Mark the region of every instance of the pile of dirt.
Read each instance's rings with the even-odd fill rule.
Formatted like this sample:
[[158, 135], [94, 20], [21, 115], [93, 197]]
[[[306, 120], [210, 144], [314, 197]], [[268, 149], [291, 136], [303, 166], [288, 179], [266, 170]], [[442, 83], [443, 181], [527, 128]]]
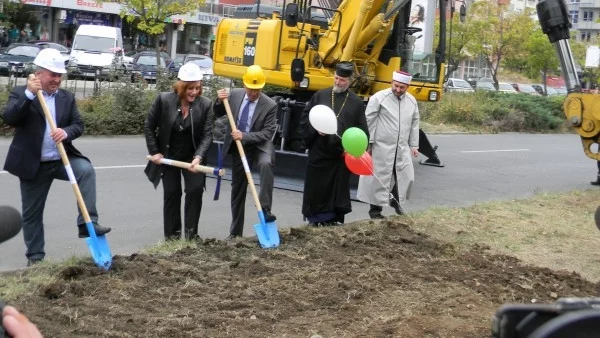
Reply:
[[508, 303], [552, 303], [559, 297], [575, 296], [584, 297], [597, 295], [597, 285], [583, 279], [578, 274], [525, 266], [513, 257], [491, 254], [487, 248], [479, 246], [464, 250], [417, 233], [398, 219], [379, 223], [355, 223], [341, 227], [316, 229], [305, 227], [282, 230], [282, 246], [272, 250], [261, 250], [252, 239], [243, 239], [234, 246], [213, 240], [198, 241], [197, 248], [184, 249], [169, 256], [138, 254], [115, 257], [111, 272], [100, 272], [91, 262], [63, 268], [57, 281], [43, 287], [33, 295], [15, 299], [10, 302], [24, 311], [47, 337], [211, 337], [222, 336], [245, 337], [286, 336], [301, 337], [320, 336], [481, 337], [490, 336], [490, 319], [501, 304]]

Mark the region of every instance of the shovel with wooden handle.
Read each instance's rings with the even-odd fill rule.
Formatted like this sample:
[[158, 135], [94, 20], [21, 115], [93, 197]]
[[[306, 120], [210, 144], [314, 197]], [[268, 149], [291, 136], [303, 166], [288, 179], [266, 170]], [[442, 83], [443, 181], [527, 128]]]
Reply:
[[[87, 244], [95, 264], [100, 268], [104, 270], [109, 270], [112, 263], [112, 255], [107, 241], [105, 235], [97, 236], [92, 222], [82, 196], [74, 173], [71, 166], [63, 144], [60, 141], [57, 146], [59, 152], [70, 182], [76, 197], [77, 203], [86, 224], [89, 235], [86, 239]], [[50, 113], [45, 101], [41, 90], [37, 90], [37, 97], [42, 107], [43, 111], [52, 131], [56, 131], [56, 125], [51, 114]]]
[[[254, 227], [257, 237], [262, 248], [273, 248], [279, 246], [280, 242], [279, 234], [275, 222], [266, 222], [264, 215], [256, 189], [241, 141], [236, 140], [236, 144], [243, 164], [246, 175], [254, 201], [256, 207], [258, 211], [258, 215], [260, 223], [254, 225]], [[231, 126], [232, 131], [238, 130], [234, 120], [228, 100], [226, 98], [222, 100]]]
[[[216, 176], [225, 176], [225, 169], [220, 168], [216, 168], [202, 165], [197, 165], [193, 168], [198, 172], [208, 174], [212, 174]], [[189, 169], [191, 164], [186, 162], [169, 159], [163, 158], [159, 161], [163, 164], [173, 166], [184, 169]], [[151, 161], [152, 156], [147, 154], [146, 159]]]

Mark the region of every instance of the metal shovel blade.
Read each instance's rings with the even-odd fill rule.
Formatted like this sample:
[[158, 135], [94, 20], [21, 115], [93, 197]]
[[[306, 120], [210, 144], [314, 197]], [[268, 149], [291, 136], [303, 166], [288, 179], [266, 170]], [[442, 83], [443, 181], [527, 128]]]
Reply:
[[87, 222], [86, 226], [88, 230], [89, 237], [86, 238], [86, 242], [97, 267], [106, 271], [110, 269], [112, 262], [112, 257], [110, 249], [105, 235], [97, 236], [92, 222]]
[[278, 231], [275, 222], [265, 222], [264, 215], [262, 210], [258, 212], [260, 223], [254, 225], [255, 232], [262, 248], [271, 248], [278, 247], [280, 243], [280, 239]]

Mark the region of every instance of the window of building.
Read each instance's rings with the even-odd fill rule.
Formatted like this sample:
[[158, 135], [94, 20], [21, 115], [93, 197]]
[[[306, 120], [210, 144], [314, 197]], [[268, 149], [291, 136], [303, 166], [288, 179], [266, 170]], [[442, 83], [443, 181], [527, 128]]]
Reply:
[[570, 10], [569, 13], [570, 18], [572, 23], [578, 23], [579, 13], [579, 11], [577, 10]]
[[223, 17], [231, 17], [235, 16], [233, 15], [235, 11], [236, 7], [235, 5], [225, 5], [224, 3], [223, 8]]

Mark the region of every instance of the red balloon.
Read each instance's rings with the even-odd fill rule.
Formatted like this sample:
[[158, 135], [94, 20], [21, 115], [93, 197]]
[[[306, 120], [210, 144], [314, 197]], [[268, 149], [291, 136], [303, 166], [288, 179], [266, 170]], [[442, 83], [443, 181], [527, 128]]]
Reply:
[[348, 153], [344, 153], [345, 163], [348, 169], [354, 174], [359, 175], [369, 176], [373, 174], [373, 164], [372, 159], [369, 153], [365, 151], [360, 157], [356, 157]]

